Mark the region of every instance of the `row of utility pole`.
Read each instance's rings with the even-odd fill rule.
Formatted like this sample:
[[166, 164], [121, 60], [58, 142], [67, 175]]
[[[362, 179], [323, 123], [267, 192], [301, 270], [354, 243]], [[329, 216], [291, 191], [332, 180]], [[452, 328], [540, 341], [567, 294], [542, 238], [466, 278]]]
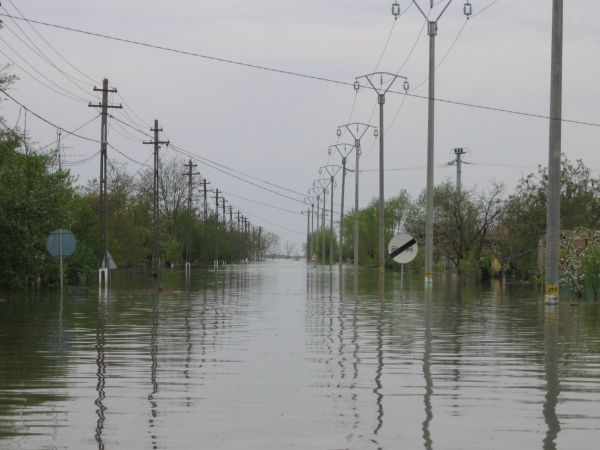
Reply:
[[[108, 79], [103, 79], [102, 89], [94, 87], [94, 92], [102, 92], [102, 98], [99, 104], [89, 103], [89, 107], [101, 108], [100, 171], [100, 181], [101, 247], [102, 254], [99, 271], [100, 287], [108, 288], [112, 259], [109, 252], [108, 235], [107, 169], [108, 165], [108, 110], [112, 108], [122, 108], [122, 105], [109, 105], [108, 94], [117, 92], [117, 88], [110, 88]], [[160, 151], [162, 145], [169, 145], [170, 141], [160, 139], [159, 133], [164, 130], [159, 125], [158, 120], [154, 120], [154, 126], [149, 130], [153, 132], [153, 140], [143, 140], [143, 144], [153, 146], [153, 223], [152, 274], [155, 279], [159, 279], [161, 266], [160, 253]], [[187, 169], [182, 175], [187, 176], [188, 194], [187, 201], [188, 219], [185, 243], [185, 270], [186, 276], [190, 276], [192, 259], [191, 252], [192, 221], [195, 216], [192, 199], [192, 194], [194, 190], [194, 176], [201, 173], [194, 171], [198, 166], [190, 161], [183, 166]], [[253, 227], [249, 220], [237, 211], [237, 231], [241, 233], [249, 240], [251, 236], [256, 238], [257, 249], [253, 259], [261, 259], [260, 246], [262, 234], [262, 227]], [[226, 201], [219, 189], [214, 190], [216, 220], [219, 224], [219, 208], [222, 208], [223, 225], [227, 226], [226, 209]], [[204, 178], [201, 182], [203, 194], [203, 212], [202, 216], [205, 222], [209, 219], [208, 209], [208, 193], [213, 190], [208, 189], [209, 182]], [[234, 230], [234, 213], [232, 205], [228, 205], [230, 231]], [[217, 246], [219, 245], [217, 232]]]
[[[558, 302], [560, 227], [560, 171], [561, 149], [562, 90], [563, 0], [552, 0], [552, 32], [549, 152], [548, 174], [549, 178], [549, 192], [547, 206], [546, 258], [545, 271], [545, 298], [547, 303]], [[342, 170], [342, 184], [339, 244], [339, 263], [341, 268], [343, 253], [343, 223], [344, 187], [347, 157], [354, 148], [355, 154], [355, 185], [354, 264], [357, 268], [359, 257], [359, 174], [360, 140], [371, 125], [359, 123], [340, 125], [337, 133], [340, 138], [343, 129], [349, 132], [355, 141], [348, 152], [346, 144], [335, 144], [344, 146], [345, 152], [338, 151], [342, 159], [342, 166], [330, 165], [320, 167], [320, 172], [326, 171], [330, 179], [316, 179], [305, 200], [311, 206], [307, 211], [307, 257], [309, 261], [316, 256], [314, 244], [309, 237], [310, 229], [314, 234], [314, 206], [317, 206], [317, 229], [323, 243], [322, 258], [324, 263], [325, 196], [329, 189], [331, 195], [330, 220], [330, 252], [329, 265], [333, 264], [333, 194], [336, 173]], [[435, 45], [439, 22], [454, 0], [430, 1], [428, 14], [417, 0], [411, 1], [427, 22], [429, 41], [428, 100], [426, 201], [425, 246], [425, 283], [430, 286], [433, 282], [434, 178], [435, 118]], [[397, 73], [377, 72], [357, 77], [354, 84], [355, 91], [364, 86], [376, 92], [379, 109], [379, 127], [374, 130], [379, 133], [378, 259], [379, 272], [382, 276], [385, 270], [384, 193], [384, 107], [386, 95], [398, 78], [403, 79], [405, 94], [410, 90], [408, 80]], [[455, 163], [457, 167], [457, 193], [461, 192], [461, 168], [464, 148], [455, 148]], [[474, 11], [468, 0], [463, 4], [463, 13], [468, 20]], [[397, 19], [400, 15], [400, 4], [395, 0], [392, 6], [392, 15]], [[319, 217], [320, 199], [323, 199], [323, 218], [319, 228]], [[441, 4], [438, 15], [430, 18], [433, 8]], [[330, 156], [333, 148], [339, 148], [333, 145], [329, 149]]]

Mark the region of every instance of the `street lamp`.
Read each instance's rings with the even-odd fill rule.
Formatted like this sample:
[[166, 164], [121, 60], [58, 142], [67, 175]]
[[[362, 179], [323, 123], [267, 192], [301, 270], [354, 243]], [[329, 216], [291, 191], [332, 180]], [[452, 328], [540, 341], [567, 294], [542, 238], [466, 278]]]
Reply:
[[[454, 0], [443, 0], [444, 5], [438, 16], [433, 20], [429, 20], [429, 13], [427, 15], [416, 0], [411, 0], [428, 23], [429, 47], [429, 68], [428, 113], [427, 161], [426, 213], [425, 261], [425, 284], [431, 284], [433, 280], [433, 205], [434, 197], [433, 193], [434, 171], [434, 121], [435, 117], [434, 110], [435, 88], [435, 38], [438, 30], [437, 23], [442, 16], [453, 1]], [[463, 7], [463, 12], [468, 19], [472, 13], [472, 6], [468, 0]], [[431, 0], [430, 8], [434, 8], [434, 2]]]
[[[385, 205], [384, 196], [384, 127], [383, 121], [384, 113], [385, 95], [390, 89], [395, 81], [399, 78], [404, 79], [404, 89], [408, 92], [409, 86], [407, 78], [396, 74], [382, 72], [378, 72], [358, 77], [355, 80], [366, 79], [378, 96], [378, 101], [380, 108], [379, 141], [379, 237], [379, 269], [380, 273], [384, 273], [385, 269], [385, 262], [384, 209]], [[379, 88], [377, 85], [377, 78], [379, 78]], [[384, 83], [384, 76], [387, 81]]]
[[348, 131], [354, 139], [355, 157], [355, 217], [354, 240], [354, 265], [355, 269], [358, 269], [359, 254], [359, 174], [359, 161], [361, 154], [361, 140], [369, 128], [373, 128], [374, 136], [378, 137], [379, 133], [377, 128], [371, 125], [356, 122], [338, 126], [337, 133], [338, 137], [340, 137], [342, 133], [342, 127]]

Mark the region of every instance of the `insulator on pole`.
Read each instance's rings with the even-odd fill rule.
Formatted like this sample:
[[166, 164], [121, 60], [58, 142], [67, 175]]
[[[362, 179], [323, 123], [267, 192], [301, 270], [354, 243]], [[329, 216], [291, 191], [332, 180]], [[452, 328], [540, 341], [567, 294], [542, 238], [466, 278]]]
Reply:
[[467, 0], [465, 4], [464, 5], [464, 9], [463, 7], [464, 14], [467, 18], [468, 20], [472, 13], [472, 7], [471, 3]]
[[394, 17], [396, 21], [399, 16], [400, 16], [400, 6], [397, 1], [398, 0], [395, 0], [393, 4], [392, 5], [392, 14]]

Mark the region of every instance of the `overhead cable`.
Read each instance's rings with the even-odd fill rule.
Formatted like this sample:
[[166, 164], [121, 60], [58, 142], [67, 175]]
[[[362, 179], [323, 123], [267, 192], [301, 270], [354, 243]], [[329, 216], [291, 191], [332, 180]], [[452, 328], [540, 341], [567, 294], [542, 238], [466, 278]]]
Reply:
[[[354, 87], [354, 82], [349, 82], [337, 80], [330, 78], [313, 75], [244, 62], [187, 51], [159, 45], [151, 44], [133, 40], [79, 29], [36, 20], [17, 17], [9, 14], [0, 13], [0, 17], [8, 17], [58, 29], [74, 32], [116, 41], [149, 48], [190, 56], [197, 57], [209, 60], [271, 72], [340, 85]], [[438, 98], [434, 98], [433, 101], [472, 108], [543, 119], [551, 120], [549, 116], [541, 114], [529, 113], [503, 108], [482, 105], [466, 102]], [[552, 120], [560, 120], [561, 122], [596, 127], [600, 127], [600, 123], [595, 123], [587, 121], [573, 120], [561, 118]], [[429, 100], [428, 96], [389, 90], [389, 93], [399, 94], [420, 99]], [[363, 85], [362, 88], [372, 89], [373, 88]]]

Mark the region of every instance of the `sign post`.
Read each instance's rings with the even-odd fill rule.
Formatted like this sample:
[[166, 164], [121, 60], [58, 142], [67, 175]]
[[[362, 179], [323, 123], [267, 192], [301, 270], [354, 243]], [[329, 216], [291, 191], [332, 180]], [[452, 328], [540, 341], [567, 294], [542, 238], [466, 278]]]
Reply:
[[391, 258], [396, 262], [401, 264], [401, 278], [403, 282], [404, 264], [411, 262], [416, 257], [418, 250], [418, 246], [416, 240], [411, 235], [404, 233], [400, 233], [393, 237], [388, 244], [388, 252]]
[[58, 257], [60, 262], [60, 281], [61, 293], [62, 295], [64, 283], [63, 266], [63, 259], [73, 254], [75, 250], [77, 241], [74, 235], [71, 231], [61, 228], [51, 232], [47, 238], [46, 247], [49, 253], [54, 257]]

